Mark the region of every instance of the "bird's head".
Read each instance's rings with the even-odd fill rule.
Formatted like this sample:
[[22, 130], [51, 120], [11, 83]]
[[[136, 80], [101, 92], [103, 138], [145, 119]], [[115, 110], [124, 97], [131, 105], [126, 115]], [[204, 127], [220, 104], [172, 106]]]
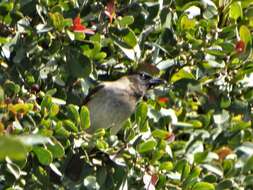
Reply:
[[165, 81], [159, 78], [155, 78], [150, 75], [150, 74], [144, 72], [140, 72], [136, 74], [134, 74], [129, 76], [129, 80], [135, 85], [137, 86], [135, 87], [142, 89], [144, 91], [145, 91], [151, 88], [159, 85], [167, 83]]

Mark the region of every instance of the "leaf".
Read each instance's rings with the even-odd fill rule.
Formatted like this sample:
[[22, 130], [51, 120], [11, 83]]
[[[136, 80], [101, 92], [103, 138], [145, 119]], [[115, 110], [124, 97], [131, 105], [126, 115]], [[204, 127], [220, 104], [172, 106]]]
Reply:
[[118, 22], [121, 27], [125, 27], [133, 23], [134, 21], [134, 17], [132, 16], [124, 16], [124, 17], [118, 20]]
[[52, 104], [51, 108], [50, 106], [49, 115], [50, 117], [54, 117], [58, 114], [60, 109], [58, 105], [56, 104]]
[[90, 114], [88, 108], [86, 106], [82, 106], [80, 113], [80, 123], [81, 129], [86, 129], [90, 127]]
[[63, 121], [63, 125], [65, 129], [66, 127], [66, 129], [76, 133], [78, 132], [78, 129], [76, 125], [70, 120], [67, 119]]
[[3, 87], [5, 92], [8, 96], [12, 96], [18, 93], [19, 93], [20, 89], [20, 86], [11, 81], [7, 80], [4, 84]]
[[196, 23], [195, 19], [189, 19], [188, 16], [184, 15], [181, 19], [180, 25], [182, 29], [183, 30], [187, 30], [196, 28], [195, 27]]
[[248, 45], [246, 44], [251, 44], [252, 42], [250, 41], [252, 41], [251, 37], [251, 33], [247, 26], [243, 25], [240, 27], [239, 34], [240, 32], [240, 38], [245, 44], [246, 47]]
[[244, 180], [245, 187], [246, 186], [252, 186], [253, 184], [253, 175], [247, 175]]
[[64, 17], [58, 12], [54, 12], [56, 13], [49, 13], [50, 18], [52, 21], [54, 26], [57, 30], [62, 31], [62, 30], [64, 27]]
[[21, 171], [19, 167], [17, 167], [19, 166], [9, 161], [8, 160], [6, 165], [7, 167], [7, 171], [11, 173], [16, 179], [19, 179], [21, 175]]
[[213, 173], [221, 177], [223, 177], [223, 173], [222, 169], [217, 166], [216, 166], [209, 164], [204, 164], [202, 165], [203, 167], [204, 168], [208, 171]]
[[26, 159], [28, 151], [27, 147], [19, 140], [17, 138], [8, 136], [1, 136], [0, 139], [0, 160], [4, 160], [7, 156], [8, 157], [12, 160], [22, 160]]
[[229, 112], [225, 110], [222, 110], [222, 112], [218, 114], [214, 114], [213, 117], [214, 121], [217, 125], [221, 125], [228, 121], [228, 120], [230, 117]]
[[253, 170], [253, 156], [251, 156], [246, 162], [243, 168], [243, 172], [246, 173]]
[[221, 182], [216, 186], [216, 190], [221, 190], [233, 188], [233, 182], [230, 180], [225, 180]]
[[168, 137], [168, 135], [172, 134], [170, 132], [158, 129], [157, 129], [153, 131], [152, 132], [152, 136], [157, 138], [164, 139], [167, 137]]
[[63, 122], [59, 121], [56, 126], [55, 128], [55, 132], [57, 136], [58, 135], [62, 137], [68, 138], [70, 136], [70, 132], [64, 128], [62, 123]]
[[78, 106], [72, 105], [74, 104], [69, 104], [67, 107], [67, 112], [68, 118], [69, 118], [74, 122], [77, 124], [79, 124], [80, 120], [80, 118], [78, 110]]
[[89, 190], [96, 189], [100, 189], [100, 187], [96, 180], [96, 177], [94, 176], [90, 176], [92, 175], [88, 176], [83, 180], [83, 185]]
[[207, 157], [208, 156], [208, 152], [206, 151], [204, 152], [198, 152], [194, 154], [194, 161], [198, 164], [202, 163]]
[[1, 85], [0, 87], [0, 103], [4, 101], [4, 91]]
[[132, 48], [134, 48], [137, 44], [137, 39], [134, 33], [130, 30], [127, 35], [123, 36], [123, 41]]
[[193, 75], [191, 75], [193, 74], [187, 71], [183, 68], [181, 69], [176, 73], [172, 76], [171, 81], [171, 82], [175, 82], [182, 79], [195, 79]]
[[32, 110], [33, 108], [33, 104], [27, 103], [20, 103], [16, 104], [11, 104], [8, 106], [8, 110], [15, 114], [20, 112], [26, 114], [27, 112]]
[[49, 165], [53, 172], [59, 176], [62, 176], [62, 174], [56, 166], [52, 163]]
[[147, 141], [142, 143], [138, 145], [137, 149], [139, 153], [144, 153], [154, 150], [154, 149], [157, 145], [157, 142], [154, 140], [149, 140]]
[[176, 63], [176, 60], [172, 59], [166, 59], [168, 60], [164, 60], [160, 62], [157, 64], [157, 68], [160, 70], [164, 70], [173, 66], [176, 65], [177, 61]]
[[52, 164], [53, 158], [53, 157], [50, 151], [42, 147], [35, 146], [34, 148], [33, 146], [33, 151], [41, 164], [44, 165], [50, 165], [51, 162]]
[[52, 103], [59, 105], [65, 105], [66, 103], [66, 101], [62, 99], [54, 97], [52, 97]]
[[34, 145], [41, 144], [50, 143], [50, 138], [41, 136], [39, 135], [29, 135], [25, 136], [21, 136], [15, 137], [18, 139], [23, 143], [26, 145]]
[[215, 186], [212, 184], [205, 182], [200, 182], [196, 183], [193, 187], [192, 190], [215, 190]]
[[52, 154], [54, 158], [60, 158], [64, 156], [65, 154], [64, 148], [60, 142], [57, 141], [52, 144], [54, 145], [48, 144], [47, 147], [48, 149]]
[[120, 30], [116, 28], [110, 28], [109, 33], [110, 31], [111, 37], [112, 41], [113, 39], [114, 44], [118, 46], [125, 54], [128, 58], [134, 61], [138, 61], [141, 55], [141, 52], [140, 47], [138, 43], [138, 40], [133, 31], [128, 28], [127, 28]]
[[230, 5], [229, 16], [231, 18], [235, 20], [236, 20], [240, 17], [243, 17], [243, 13], [241, 5], [241, 2], [237, 1], [235, 2], [234, 2]]
[[45, 110], [45, 109], [49, 110], [52, 104], [52, 97], [50, 96], [45, 96], [42, 101], [41, 104], [41, 110]]
[[85, 78], [86, 77], [90, 74], [91, 70], [91, 64], [90, 59], [86, 56], [84, 55], [80, 52], [73, 48], [68, 48], [67, 55], [67, 67], [69, 71], [72, 75], [74, 77], [81, 77]]
[[136, 110], [136, 112], [135, 116], [137, 124], [141, 127], [143, 126], [146, 121], [147, 117], [148, 107], [146, 103], [145, 102], [141, 102], [138, 106]]
[[160, 171], [161, 170], [171, 171], [173, 168], [173, 163], [169, 161], [165, 162], [163, 162], [161, 163], [159, 169], [160, 167]]

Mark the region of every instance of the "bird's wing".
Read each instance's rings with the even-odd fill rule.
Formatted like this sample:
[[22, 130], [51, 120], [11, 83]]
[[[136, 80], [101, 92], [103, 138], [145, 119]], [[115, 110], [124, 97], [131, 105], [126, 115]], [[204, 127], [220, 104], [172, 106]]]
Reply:
[[88, 94], [85, 98], [83, 102], [82, 101], [82, 105], [83, 105], [87, 104], [94, 95], [101, 89], [105, 87], [105, 85], [104, 84], [100, 84], [94, 88], [91, 89]]

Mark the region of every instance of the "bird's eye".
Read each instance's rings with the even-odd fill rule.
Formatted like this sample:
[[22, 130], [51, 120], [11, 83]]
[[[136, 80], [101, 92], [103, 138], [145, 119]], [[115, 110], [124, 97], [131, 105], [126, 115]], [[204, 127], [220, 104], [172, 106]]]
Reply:
[[149, 75], [150, 74], [144, 73], [140, 73], [140, 78], [143, 80], [149, 80], [153, 77]]

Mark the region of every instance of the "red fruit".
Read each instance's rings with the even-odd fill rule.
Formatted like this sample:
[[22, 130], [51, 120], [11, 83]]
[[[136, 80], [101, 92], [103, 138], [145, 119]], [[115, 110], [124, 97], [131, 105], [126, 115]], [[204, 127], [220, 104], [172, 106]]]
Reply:
[[81, 18], [78, 16], [73, 19], [73, 24], [74, 26], [81, 25]]
[[91, 29], [86, 28], [85, 26], [81, 24], [81, 18], [78, 16], [74, 18], [73, 21], [73, 27], [72, 25], [70, 29], [75, 32], [82, 32], [88, 34], [94, 34], [95, 32]]
[[241, 53], [244, 52], [245, 48], [245, 42], [241, 40], [237, 41], [236, 44], [235, 49], [237, 53]]
[[151, 177], [151, 184], [155, 186], [158, 181], [158, 179], [159, 179], [157, 175], [153, 174]]
[[159, 99], [158, 97], [158, 102], [161, 103], [168, 103], [169, 102], [169, 98], [167, 97], [160, 97]]

